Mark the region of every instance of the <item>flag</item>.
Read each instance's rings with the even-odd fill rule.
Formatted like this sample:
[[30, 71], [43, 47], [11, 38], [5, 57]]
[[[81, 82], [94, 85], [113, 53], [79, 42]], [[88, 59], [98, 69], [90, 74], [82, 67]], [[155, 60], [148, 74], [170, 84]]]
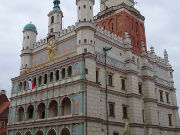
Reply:
[[28, 84], [29, 82], [29, 89], [32, 89], [30, 90], [34, 89], [34, 82], [29, 81]]

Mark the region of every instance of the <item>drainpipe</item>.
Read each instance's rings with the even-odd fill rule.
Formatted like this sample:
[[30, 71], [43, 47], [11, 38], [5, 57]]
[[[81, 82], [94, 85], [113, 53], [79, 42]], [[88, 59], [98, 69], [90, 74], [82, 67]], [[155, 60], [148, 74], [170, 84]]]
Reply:
[[111, 50], [113, 48], [111, 47], [104, 47], [103, 49], [105, 56], [105, 82], [106, 96], [106, 121], [107, 135], [109, 135], [109, 123], [108, 110], [108, 95], [107, 82], [107, 52]]
[[[85, 101], [86, 100], [85, 108], [86, 122], [86, 135], [88, 135], [87, 128], [87, 122], [88, 124], [87, 117], [87, 82], [85, 82], [85, 99], [86, 97]], [[85, 81], [87, 80], [86, 75], [86, 70], [85, 72], [86, 68], [86, 64], [85, 66], [86, 61], [85, 60], [85, 55], [88, 53], [83, 53], [84, 69], [84, 77]]]

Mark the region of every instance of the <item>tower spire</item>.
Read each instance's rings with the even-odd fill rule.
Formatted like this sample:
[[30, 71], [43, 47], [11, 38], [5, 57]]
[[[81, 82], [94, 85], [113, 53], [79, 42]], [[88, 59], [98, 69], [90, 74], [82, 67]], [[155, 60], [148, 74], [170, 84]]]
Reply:
[[54, 0], [53, 4], [54, 2], [54, 6], [53, 9], [60, 9], [60, 5], [59, 7], [60, 3], [60, 0]]

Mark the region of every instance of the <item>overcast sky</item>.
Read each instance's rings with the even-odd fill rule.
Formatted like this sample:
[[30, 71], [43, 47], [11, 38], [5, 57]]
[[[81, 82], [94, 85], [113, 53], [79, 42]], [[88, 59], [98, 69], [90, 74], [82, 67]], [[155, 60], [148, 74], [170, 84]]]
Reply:
[[[49, 11], [51, 11], [53, 7], [52, 0], [13, 0], [9, 1], [5, 0], [0, 0], [0, 63], [0, 73], [1, 77], [0, 82], [0, 89], [6, 89], [8, 96], [10, 96], [11, 86], [11, 78], [19, 75], [20, 61], [20, 51], [22, 47], [22, 31], [24, 26], [31, 21], [36, 25], [38, 32], [38, 40], [43, 38], [47, 35], [48, 25], [48, 19], [47, 15]], [[169, 0], [137, 0], [138, 4], [135, 6], [141, 13], [146, 18], [145, 23], [147, 44], [148, 50], [152, 46], [154, 46], [157, 55], [163, 57], [164, 49], [167, 49], [169, 56], [170, 62], [175, 70], [174, 74], [175, 86], [177, 90], [178, 105], [180, 105], [180, 46], [180, 20], [179, 16], [180, 12], [180, 7], [179, 9], [180, 1], [178, 0], [173, 0], [173, 2]], [[64, 14], [63, 25], [64, 28], [75, 23], [77, 18], [75, 0], [61, 0], [61, 8]], [[96, 0], [96, 4], [94, 10], [94, 16], [99, 12], [99, 0]]]

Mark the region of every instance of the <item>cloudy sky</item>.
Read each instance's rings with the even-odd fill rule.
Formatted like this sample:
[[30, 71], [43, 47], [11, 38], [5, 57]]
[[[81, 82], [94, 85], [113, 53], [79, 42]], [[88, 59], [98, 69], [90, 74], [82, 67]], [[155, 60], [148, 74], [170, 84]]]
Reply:
[[[20, 61], [20, 52], [22, 44], [22, 31], [24, 26], [31, 21], [35, 24], [38, 30], [38, 40], [44, 38], [47, 34], [48, 17], [47, 16], [48, 12], [53, 8], [52, 0], [16, 0], [10, 1], [0, 0], [0, 62], [0, 73], [1, 77], [0, 82], [0, 89], [6, 89], [8, 96], [10, 96], [11, 86], [11, 78], [19, 75]], [[170, 62], [175, 70], [174, 74], [175, 86], [177, 89], [178, 105], [180, 105], [180, 42], [180, 21], [179, 17], [180, 11], [179, 4], [180, 6], [180, 0], [173, 0], [173, 2], [169, 0], [137, 0], [138, 3], [135, 7], [145, 16], [146, 20], [145, 19], [146, 34], [148, 49], [154, 45], [156, 53], [163, 58], [163, 53], [164, 49], [167, 49], [169, 56]], [[61, 8], [64, 14], [63, 25], [64, 28], [75, 23], [77, 18], [75, 0], [61, 0]], [[94, 16], [99, 12], [99, 0], [96, 0], [96, 4], [94, 10]]]

